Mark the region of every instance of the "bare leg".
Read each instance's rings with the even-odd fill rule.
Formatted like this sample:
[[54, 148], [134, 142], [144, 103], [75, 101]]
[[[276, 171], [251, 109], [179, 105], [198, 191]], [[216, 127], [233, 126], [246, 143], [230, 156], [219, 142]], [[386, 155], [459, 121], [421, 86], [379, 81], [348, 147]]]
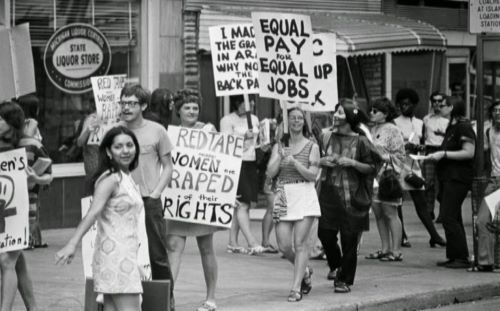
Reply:
[[290, 263], [295, 264], [295, 253], [293, 249], [292, 241], [293, 233], [293, 222], [280, 221], [282, 222], [277, 223], [275, 227], [276, 236], [279, 250], [283, 253], [283, 255]]
[[110, 295], [104, 295], [103, 300], [104, 298], [103, 307], [103, 311], [117, 311], [117, 310], [112, 299]]
[[259, 245], [259, 244], [256, 239], [253, 235], [250, 228], [249, 205], [245, 203], [241, 203], [236, 212], [237, 212], [237, 217], [239, 225], [240, 228], [247, 241], [249, 247], [255, 247]]
[[15, 297], [17, 289], [18, 280], [15, 267], [18, 258], [22, 251], [10, 251], [12, 252], [2, 253], [0, 255], [1, 281], [1, 304], [0, 311], [11, 311]]
[[138, 294], [115, 294], [111, 295], [104, 295], [106, 296], [110, 296], [116, 310], [123, 311], [141, 311], [141, 306], [140, 295]]
[[18, 288], [25, 305], [26, 309], [29, 311], [33, 311], [38, 310], [35, 299], [32, 281], [29, 275], [25, 258], [23, 253], [21, 252], [15, 266], [16, 271], [18, 278]]
[[274, 195], [272, 194], [268, 194], [266, 195], [267, 203], [267, 207], [266, 212], [262, 221], [262, 245], [265, 247], [270, 245], [270, 236], [273, 226], [273, 219], [272, 214], [274, 202]]
[[173, 275], [174, 281], [176, 281], [180, 270], [181, 258], [185, 247], [186, 237], [182, 236], [168, 234], [167, 237], [167, 246], [170, 264]]
[[383, 205], [383, 210], [389, 225], [389, 230], [392, 237], [392, 248], [389, 250], [396, 255], [400, 253], [400, 248], [402, 237], [402, 226], [398, 215], [396, 206], [387, 205]]
[[309, 247], [308, 242], [310, 230], [312, 226], [314, 219], [313, 217], [305, 217], [304, 219], [299, 221], [295, 222], [294, 227], [294, 244], [295, 250], [294, 273], [294, 278], [292, 288], [294, 290], [299, 291], [300, 289], [301, 282], [304, 277], [305, 270], [307, 266], [309, 257]]
[[213, 242], [213, 234], [207, 234], [209, 235], [199, 236], [197, 238], [198, 247], [200, 252], [203, 269], [204, 273], [205, 281], [207, 288], [207, 293], [206, 300], [215, 303], [215, 293], [217, 280], [218, 270], [217, 262]]
[[390, 239], [389, 228], [383, 212], [381, 204], [377, 203], [374, 203], [372, 207], [375, 217], [378, 230], [381, 240], [381, 249], [382, 253], [386, 253], [389, 251], [390, 247]]
[[229, 240], [228, 244], [235, 247], [238, 246], [238, 237], [240, 228], [239, 225], [237, 217], [237, 212], [239, 208], [240, 207], [235, 207], [231, 227], [229, 233]]

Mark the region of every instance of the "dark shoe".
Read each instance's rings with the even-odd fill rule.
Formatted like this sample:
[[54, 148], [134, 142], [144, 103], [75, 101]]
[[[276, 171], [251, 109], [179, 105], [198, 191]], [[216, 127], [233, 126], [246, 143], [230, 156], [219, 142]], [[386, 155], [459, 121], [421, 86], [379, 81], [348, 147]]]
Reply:
[[447, 259], [449, 260], [441, 261], [437, 262], [436, 265], [442, 267], [447, 266], [445, 265], [449, 264], [455, 260]]
[[297, 302], [301, 300], [302, 300], [302, 293], [298, 292], [300, 291], [291, 290], [289, 295], [287, 299], [289, 303], [290, 302]]
[[446, 268], [455, 269], [466, 269], [470, 267], [470, 262], [467, 260], [455, 260], [445, 265]]
[[401, 243], [401, 247], [411, 248], [411, 244], [408, 239], [403, 239]]
[[477, 267], [477, 271], [482, 272], [493, 272], [494, 270], [494, 266], [492, 265], [478, 265]]
[[302, 280], [301, 284], [301, 288], [300, 290], [302, 294], [309, 294], [312, 288], [312, 282], [311, 277], [313, 273], [313, 272], [312, 268], [308, 267], [306, 267], [306, 271], [305, 275]]
[[438, 237], [440, 238], [435, 240], [431, 238], [429, 241], [429, 244], [431, 248], [435, 248], [437, 244], [438, 245], [442, 247], [444, 247], [446, 246], [446, 242], [440, 237]]
[[400, 253], [396, 255], [392, 253], [389, 253], [379, 259], [380, 261], [387, 262], [394, 262], [398, 261], [398, 262], [403, 260], [403, 256], [402, 253]]
[[337, 271], [335, 268], [334, 270], [330, 270], [328, 274], [327, 275], [327, 280], [336, 280], [336, 277]]
[[344, 282], [342, 282], [338, 281], [340, 282], [335, 282], [334, 287], [334, 292], [337, 293], [349, 293], [351, 291], [349, 286]]

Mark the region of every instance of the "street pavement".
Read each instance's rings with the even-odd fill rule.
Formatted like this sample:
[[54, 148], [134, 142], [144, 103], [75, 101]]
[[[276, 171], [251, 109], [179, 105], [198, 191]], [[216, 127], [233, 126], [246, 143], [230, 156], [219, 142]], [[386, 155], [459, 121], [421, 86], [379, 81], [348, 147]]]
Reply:
[[[412, 244], [412, 248], [403, 248], [404, 260], [400, 262], [385, 262], [364, 259], [365, 255], [379, 248], [380, 242], [374, 219], [371, 214], [371, 230], [364, 234], [359, 253], [356, 280], [350, 294], [337, 294], [333, 292], [333, 283], [325, 278], [329, 270], [324, 260], [311, 260], [314, 271], [312, 292], [297, 303], [290, 303], [286, 301], [291, 286], [292, 266], [278, 254], [257, 256], [226, 253], [225, 249], [229, 232], [222, 231], [215, 234], [214, 242], [218, 258], [219, 273], [217, 295], [218, 310], [242, 311], [259, 310], [312, 310], [316, 311], [345, 310], [407, 310], [426, 309], [458, 302], [497, 296], [500, 292], [500, 273], [474, 273], [437, 267], [435, 262], [445, 259], [445, 248], [429, 248], [429, 237], [417, 217], [411, 202], [406, 201], [404, 205], [405, 226]], [[49, 244], [49, 248], [25, 251], [35, 288], [35, 294], [41, 310], [60, 311], [83, 310], [84, 286], [83, 271], [80, 252], [71, 265], [62, 267], [54, 265], [54, 254], [70, 237], [74, 229], [44, 230], [44, 241]], [[195, 311], [205, 297], [205, 283], [195, 239], [189, 237], [183, 257], [180, 274], [175, 289], [176, 311]], [[464, 203], [463, 212], [470, 250], [472, 250], [470, 200]], [[261, 222], [254, 219], [251, 226], [256, 237], [261, 237]], [[15, 304], [15, 310], [25, 310], [18, 294]], [[260, 218], [263, 210], [252, 211], [253, 218]], [[442, 226], [438, 224], [438, 231], [444, 236]], [[273, 244], [276, 245], [273, 232]], [[244, 240], [241, 235], [240, 242]]]

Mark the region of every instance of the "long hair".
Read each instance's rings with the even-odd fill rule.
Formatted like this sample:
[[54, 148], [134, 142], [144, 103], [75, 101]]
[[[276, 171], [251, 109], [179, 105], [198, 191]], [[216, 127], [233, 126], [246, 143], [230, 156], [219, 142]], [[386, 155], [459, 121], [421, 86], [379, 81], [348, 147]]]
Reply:
[[158, 88], [152, 92], [149, 108], [151, 112], [159, 114], [160, 121], [166, 129], [171, 121], [172, 112], [171, 105], [173, 98], [173, 93], [169, 90], [165, 88]]
[[358, 107], [355, 102], [347, 98], [343, 98], [340, 100], [340, 104], [343, 108], [346, 116], [346, 121], [354, 132], [364, 136], [366, 136], [365, 132], [360, 128], [360, 124], [368, 122], [368, 117], [364, 111]]
[[107, 155], [107, 150], [110, 150], [116, 136], [123, 134], [131, 137], [135, 146], [136, 153], [132, 161], [129, 166], [130, 171], [134, 170], [138, 165], [138, 160], [140, 152], [140, 147], [137, 138], [133, 132], [129, 129], [123, 126], [118, 126], [110, 129], [105, 135], [99, 147], [99, 155], [98, 168], [92, 178], [92, 184], [95, 190], [95, 183], [100, 176], [107, 171], [109, 171], [108, 175], [119, 171], [120, 169], [117, 163]]
[[[305, 112], [299, 107], [298, 106], [288, 109], [287, 113], [288, 115], [289, 116], [291, 112], [296, 111], [302, 112], [301, 113], [304, 118], [304, 126], [303, 124], [302, 135], [303, 133], [304, 137], [309, 138], [311, 134], [311, 133], [307, 124], [306, 119]], [[289, 140], [290, 138], [290, 134], [288, 130], [288, 133], [283, 135], [280, 141], [286, 145], [288, 145]]]
[[11, 128], [10, 133], [11, 133], [10, 137], [2, 137], [1, 139], [6, 142], [11, 143], [16, 148], [20, 140], [24, 134], [24, 130], [25, 118], [24, 113], [21, 107], [17, 103], [10, 101], [5, 101], [0, 104], [0, 116]]

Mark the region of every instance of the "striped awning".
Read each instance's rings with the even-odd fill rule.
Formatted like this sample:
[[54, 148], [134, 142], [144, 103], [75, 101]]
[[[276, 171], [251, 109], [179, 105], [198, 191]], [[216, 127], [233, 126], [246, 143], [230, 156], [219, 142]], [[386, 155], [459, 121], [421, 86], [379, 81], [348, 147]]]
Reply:
[[[337, 34], [337, 54], [345, 57], [353, 56], [382, 54], [388, 52], [396, 53], [428, 50], [433, 51], [446, 49], [446, 38], [436, 27], [420, 21], [378, 13], [351, 13], [309, 12], [313, 28], [316, 33], [331, 32]], [[202, 9], [200, 14], [198, 50], [210, 51], [210, 44], [208, 28], [212, 26], [236, 23], [251, 23], [250, 12], [225, 12], [206, 9]]]

